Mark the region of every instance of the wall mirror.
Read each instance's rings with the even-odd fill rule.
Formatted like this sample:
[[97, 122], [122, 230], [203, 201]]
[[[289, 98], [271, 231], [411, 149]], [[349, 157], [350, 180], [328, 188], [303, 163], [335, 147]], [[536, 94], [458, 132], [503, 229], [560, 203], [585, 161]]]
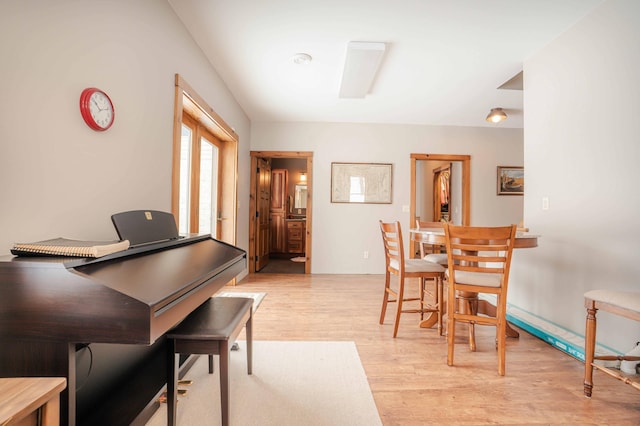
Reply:
[[299, 209], [306, 209], [307, 205], [307, 185], [295, 184], [294, 203], [294, 208]]
[[[457, 225], [470, 225], [470, 155], [426, 154], [415, 154], [410, 154], [411, 162], [410, 203], [410, 217], [409, 228], [416, 227], [416, 219], [427, 222], [434, 221], [447, 221]], [[419, 257], [421, 253], [419, 244], [415, 240], [410, 248], [411, 257]]]

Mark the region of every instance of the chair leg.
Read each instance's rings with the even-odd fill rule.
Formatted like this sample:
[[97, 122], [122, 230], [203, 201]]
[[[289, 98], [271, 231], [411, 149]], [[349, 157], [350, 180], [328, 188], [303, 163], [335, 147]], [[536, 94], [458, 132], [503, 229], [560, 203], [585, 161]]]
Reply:
[[167, 424], [170, 426], [176, 426], [177, 418], [176, 407], [177, 409], [177, 387], [179, 363], [179, 354], [176, 354], [174, 350], [174, 340], [169, 339], [167, 343], [167, 392], [166, 396], [167, 412]]
[[208, 357], [209, 370], [209, 374], [214, 374], [214, 356], [211, 354], [209, 354]]
[[419, 299], [420, 321], [424, 320], [424, 315], [425, 303], [424, 299], [425, 291], [426, 280], [423, 276], [418, 279], [419, 281]]
[[397, 335], [401, 315], [402, 311], [404, 296], [404, 276], [399, 276], [398, 279], [398, 285], [397, 306], [396, 315], [394, 324], [394, 328], [393, 337], [395, 338]]
[[592, 304], [587, 309], [585, 339], [585, 360], [584, 383], [584, 394], [587, 398], [592, 396], [593, 380], [593, 363], [595, 354], [596, 334], [596, 329], [597, 323], [596, 316], [597, 310]]
[[443, 290], [443, 281], [442, 277], [438, 277], [435, 279], [436, 285], [436, 301], [438, 321], [437, 326], [439, 335], [442, 336], [443, 334], [443, 313], [444, 309]]
[[[469, 336], [469, 347], [470, 351], [474, 352], [476, 351], [475, 328], [475, 322], [469, 322], [468, 330]], [[477, 312], [477, 305], [474, 311], [474, 301], [466, 298], [464, 300], [465, 305], [464, 309], [464, 313], [473, 314]]]
[[453, 366], [454, 356], [455, 329], [455, 322], [454, 315], [456, 308], [456, 300], [455, 295], [451, 294], [452, 290], [451, 290], [448, 298], [447, 321], [447, 345], [448, 349], [447, 356], [447, 363], [449, 366]]
[[499, 375], [503, 376], [505, 375], [506, 355], [506, 306], [503, 302], [498, 299], [497, 322], [496, 326], [497, 334], [498, 358], [498, 371]]
[[385, 287], [383, 295], [383, 299], [379, 324], [383, 324], [386, 312], [388, 302], [390, 285], [390, 273], [387, 269], [387, 271], [385, 275]]

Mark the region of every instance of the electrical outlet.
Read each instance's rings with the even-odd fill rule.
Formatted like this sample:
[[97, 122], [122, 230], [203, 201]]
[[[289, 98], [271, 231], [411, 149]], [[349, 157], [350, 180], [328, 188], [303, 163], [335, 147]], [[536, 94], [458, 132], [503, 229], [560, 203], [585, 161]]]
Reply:
[[549, 198], [547, 197], [543, 197], [542, 200], [542, 210], [549, 210]]
[[363, 257], [364, 259], [368, 259], [369, 257], [369, 253], [368, 251], [364, 251]]

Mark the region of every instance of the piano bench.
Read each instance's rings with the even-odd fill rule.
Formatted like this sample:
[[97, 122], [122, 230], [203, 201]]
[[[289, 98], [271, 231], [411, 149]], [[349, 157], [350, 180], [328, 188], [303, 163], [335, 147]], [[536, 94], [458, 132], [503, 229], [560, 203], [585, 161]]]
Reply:
[[229, 425], [229, 358], [232, 345], [244, 326], [246, 326], [247, 356], [247, 366], [248, 374], [252, 374], [252, 311], [253, 299], [249, 298], [229, 297], [212, 297], [190, 314], [178, 325], [167, 333], [168, 362], [167, 369], [167, 399], [168, 425], [176, 426], [177, 389], [179, 361], [179, 354], [209, 354], [209, 373], [213, 374], [213, 355], [220, 355], [220, 384], [222, 425]]

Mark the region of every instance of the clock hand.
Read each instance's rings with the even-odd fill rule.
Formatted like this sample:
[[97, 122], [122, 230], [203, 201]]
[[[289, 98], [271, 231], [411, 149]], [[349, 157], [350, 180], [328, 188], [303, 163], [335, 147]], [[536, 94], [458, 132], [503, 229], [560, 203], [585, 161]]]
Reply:
[[95, 105], [98, 109], [100, 111], [102, 111], [102, 107], [101, 109], [100, 107], [96, 101], [95, 99], [91, 99], [91, 100]]

